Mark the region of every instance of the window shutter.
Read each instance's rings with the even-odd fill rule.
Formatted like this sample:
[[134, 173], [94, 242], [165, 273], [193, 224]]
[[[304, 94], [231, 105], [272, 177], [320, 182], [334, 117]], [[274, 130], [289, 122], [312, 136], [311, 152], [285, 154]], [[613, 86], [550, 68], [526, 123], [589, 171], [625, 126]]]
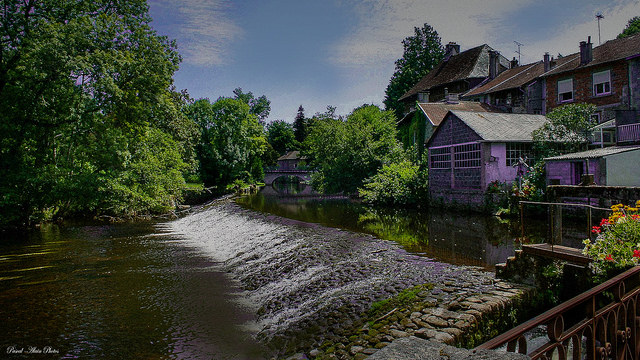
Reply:
[[606, 71], [595, 73], [593, 75], [593, 84], [607, 83], [610, 82], [610, 71], [608, 70]]
[[573, 83], [572, 79], [570, 79], [566, 80], [558, 81], [558, 94], [566, 93], [568, 92], [572, 92], [573, 88]]

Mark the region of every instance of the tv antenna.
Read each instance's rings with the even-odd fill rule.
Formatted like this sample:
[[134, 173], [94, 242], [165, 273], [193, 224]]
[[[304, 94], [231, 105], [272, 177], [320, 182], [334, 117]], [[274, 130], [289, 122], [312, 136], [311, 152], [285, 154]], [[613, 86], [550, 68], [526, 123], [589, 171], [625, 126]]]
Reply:
[[523, 46], [525, 45], [517, 41], [515, 41], [513, 42], [517, 45], [518, 49], [516, 52], [518, 55], [518, 63], [521, 64], [521, 49], [520, 51], [521, 46]]
[[604, 18], [604, 14], [603, 16], [602, 12], [597, 12], [595, 16], [597, 20], [598, 24], [598, 30], [599, 42], [599, 46], [601, 43], [600, 26], [600, 20]]

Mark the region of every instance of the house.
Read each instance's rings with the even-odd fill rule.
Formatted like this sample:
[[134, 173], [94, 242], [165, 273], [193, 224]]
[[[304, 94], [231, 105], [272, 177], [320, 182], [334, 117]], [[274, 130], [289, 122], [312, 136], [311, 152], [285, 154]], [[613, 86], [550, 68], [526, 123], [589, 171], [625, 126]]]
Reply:
[[462, 111], [483, 112], [494, 111], [495, 109], [486, 104], [468, 101], [452, 101], [448, 102], [417, 103], [417, 107], [398, 121], [397, 125], [400, 138], [405, 148], [418, 144], [418, 151], [421, 153], [425, 143], [431, 136], [436, 128], [442, 121], [450, 110]]
[[549, 120], [542, 115], [481, 112], [466, 112], [451, 110], [445, 117], [427, 143], [429, 154], [429, 191], [432, 199], [440, 199], [445, 202], [454, 202], [475, 205], [482, 204], [487, 187], [492, 181], [511, 182], [515, 180], [521, 167], [519, 159], [532, 158], [532, 132], [542, 127]]
[[594, 184], [605, 186], [640, 186], [640, 146], [625, 147], [621, 146], [599, 148], [564, 155], [546, 158], [546, 176], [548, 185], [579, 185], [582, 181], [582, 174], [594, 174]]
[[461, 52], [459, 44], [449, 42], [446, 46], [445, 56], [442, 61], [398, 100], [405, 104], [407, 112], [414, 107], [416, 102], [424, 103], [456, 99], [458, 94], [465, 93], [488, 78], [494, 78], [503, 71], [509, 68], [510, 64], [508, 60], [486, 44]]
[[543, 113], [547, 113], [557, 107], [568, 103], [588, 103], [596, 105], [598, 110], [594, 116], [601, 123], [615, 118], [615, 110], [630, 110], [637, 109], [640, 102], [640, 33], [626, 38], [610, 40], [601, 45], [594, 48], [589, 36], [588, 41], [580, 42], [580, 51], [562, 58], [562, 63], [558, 63], [555, 67], [548, 66], [550, 69], [540, 76], [545, 81], [544, 106]]
[[302, 161], [303, 161], [307, 158], [300, 157], [300, 151], [289, 151], [284, 155], [278, 158], [277, 161], [278, 166], [278, 170], [296, 170]]

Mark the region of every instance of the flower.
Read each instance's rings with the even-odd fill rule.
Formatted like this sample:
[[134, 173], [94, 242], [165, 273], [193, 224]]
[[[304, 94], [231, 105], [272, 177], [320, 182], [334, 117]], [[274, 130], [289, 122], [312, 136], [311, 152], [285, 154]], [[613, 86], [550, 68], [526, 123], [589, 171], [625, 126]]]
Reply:
[[606, 261], [614, 261], [614, 260], [611, 254], [608, 254], [605, 258]]
[[633, 251], [633, 255], [632, 257], [640, 258], [640, 250], [636, 250], [638, 249], [634, 250]]
[[592, 233], [599, 234], [601, 233], [601, 227], [595, 226], [593, 226], [592, 229]]
[[600, 226], [609, 225], [610, 225], [609, 219], [607, 218], [603, 218], [601, 221]]
[[640, 217], [640, 215], [636, 214], [632, 214], [631, 217], [633, 220], [638, 220]]

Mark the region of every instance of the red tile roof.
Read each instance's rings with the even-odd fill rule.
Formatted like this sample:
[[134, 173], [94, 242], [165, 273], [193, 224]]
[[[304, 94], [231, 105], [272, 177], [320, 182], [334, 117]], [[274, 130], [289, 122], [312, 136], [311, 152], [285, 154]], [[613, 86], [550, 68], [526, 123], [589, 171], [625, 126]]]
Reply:
[[544, 65], [542, 61], [530, 64], [529, 64], [506, 70], [501, 73], [495, 78], [475, 88], [463, 95], [465, 97], [496, 92], [520, 87], [534, 80], [544, 72]]
[[457, 103], [446, 103], [442, 102], [430, 103], [419, 103], [418, 105], [425, 115], [429, 118], [433, 125], [438, 126], [442, 121], [450, 110], [461, 111], [484, 112], [497, 112], [489, 105], [484, 103], [468, 101], [461, 101]]

